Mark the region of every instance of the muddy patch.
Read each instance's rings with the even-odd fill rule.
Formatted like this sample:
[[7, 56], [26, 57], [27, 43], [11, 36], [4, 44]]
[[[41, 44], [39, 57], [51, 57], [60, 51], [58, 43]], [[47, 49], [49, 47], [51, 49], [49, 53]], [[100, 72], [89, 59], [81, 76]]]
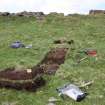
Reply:
[[56, 40], [55, 39], [54, 44], [64, 44], [65, 43], [70, 44], [74, 44], [74, 40], [66, 41], [68, 40], [62, 39], [58, 39], [60, 40]]
[[43, 78], [37, 78], [36, 80], [32, 80], [28, 81], [30, 80], [24, 81], [20, 80], [22, 81], [17, 81], [13, 80], [15, 81], [7, 80], [0, 80], [0, 87], [3, 88], [4, 88], [4, 87], [8, 89], [11, 88], [18, 90], [24, 90], [31, 91], [35, 91], [42, 86], [43, 86], [47, 83], [46, 82]]
[[43, 75], [54, 75], [59, 67], [60, 65], [64, 63], [66, 54], [68, 49], [66, 48], [57, 48], [53, 49], [46, 54], [44, 58], [40, 63], [35, 66], [32, 67], [32, 68], [24, 70], [18, 70], [14, 68], [16, 67], [12, 68], [8, 68], [4, 70], [0, 71], [0, 87], [12, 88], [20, 90], [23, 89], [27, 90], [31, 90], [31, 91], [35, 90], [40, 87], [46, 84], [46, 82], [43, 77]]
[[51, 51], [46, 54], [45, 58], [41, 61], [40, 66], [43, 68], [44, 72], [44, 73], [49, 74], [49, 72], [52, 72], [52, 74], [55, 74], [60, 65], [64, 63], [66, 54], [68, 49], [66, 48], [55, 48], [57, 49], [52, 49]]

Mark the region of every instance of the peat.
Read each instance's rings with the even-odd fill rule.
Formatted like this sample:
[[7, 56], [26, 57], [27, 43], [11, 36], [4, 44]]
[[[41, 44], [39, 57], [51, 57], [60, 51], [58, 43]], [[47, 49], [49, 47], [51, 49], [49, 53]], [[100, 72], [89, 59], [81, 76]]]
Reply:
[[56, 40], [55, 39], [54, 44], [64, 44], [65, 43], [70, 44], [74, 44], [74, 40], [66, 41], [68, 40], [62, 39], [58, 39], [60, 40]]
[[46, 54], [44, 58], [40, 63], [35, 66], [34, 65], [31, 69], [21, 70], [16, 70], [15, 67], [11, 68], [8, 68], [4, 70], [0, 71], [0, 87], [12, 88], [20, 90], [22, 89], [29, 90], [33, 90], [31, 91], [35, 90], [40, 87], [45, 85], [46, 83], [46, 82], [43, 77], [43, 75], [54, 75], [59, 67], [60, 65], [64, 63], [68, 48], [54, 48], [56, 49], [51, 49], [51, 51], [50, 51]]

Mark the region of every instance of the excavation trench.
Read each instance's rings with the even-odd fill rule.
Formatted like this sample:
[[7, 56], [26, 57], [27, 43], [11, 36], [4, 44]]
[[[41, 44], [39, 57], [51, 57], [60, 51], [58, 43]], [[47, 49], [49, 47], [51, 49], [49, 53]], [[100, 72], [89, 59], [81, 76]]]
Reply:
[[65, 55], [66, 57], [67, 51], [69, 49], [65, 48], [54, 48], [56, 49], [51, 49], [51, 51], [49, 51], [45, 56], [43, 60], [42, 58], [42, 61], [35, 66], [34, 65], [31, 69], [21, 70], [16, 70], [14, 66], [14, 68], [8, 68], [4, 70], [0, 71], [0, 87], [12, 88], [20, 90], [23, 89], [30, 91], [34, 91], [38, 88], [45, 85], [46, 83], [46, 82], [43, 77], [43, 75], [54, 75], [61, 64], [63, 64], [65, 60]]

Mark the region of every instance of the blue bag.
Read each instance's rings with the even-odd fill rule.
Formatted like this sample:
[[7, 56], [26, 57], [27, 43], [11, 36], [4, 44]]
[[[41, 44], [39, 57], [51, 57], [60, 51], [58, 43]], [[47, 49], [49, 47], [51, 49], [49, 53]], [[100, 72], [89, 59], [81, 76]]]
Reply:
[[17, 41], [11, 44], [11, 48], [17, 48], [24, 47], [26, 46], [19, 41]]

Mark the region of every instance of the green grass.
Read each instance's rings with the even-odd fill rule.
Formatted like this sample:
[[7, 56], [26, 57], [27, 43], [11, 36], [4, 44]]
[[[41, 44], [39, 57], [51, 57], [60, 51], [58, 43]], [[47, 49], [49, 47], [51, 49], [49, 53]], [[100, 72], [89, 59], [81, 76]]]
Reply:
[[[32, 17], [31, 18], [17, 17], [0, 17], [0, 68], [1, 70], [5, 68], [14, 66], [25, 67], [30, 67], [37, 64], [51, 48], [56, 47], [53, 43], [54, 40], [62, 38], [67, 38], [67, 40], [69, 40], [73, 39], [76, 43], [72, 46], [67, 45], [70, 49], [71, 47], [75, 50], [70, 50], [66, 58], [66, 59], [65, 63], [61, 65], [55, 76], [47, 77], [47, 82], [46, 86], [43, 87], [34, 92], [18, 91], [10, 89], [0, 89], [0, 103], [1, 105], [4, 103], [2, 102], [7, 102], [11, 103], [13, 102], [17, 102], [17, 105], [47, 105], [49, 97], [55, 97], [61, 100], [59, 101], [61, 102], [57, 102], [56, 105], [105, 105], [105, 99], [104, 101], [105, 93], [105, 39], [105, 15], [94, 16], [90, 16], [74, 15], [65, 17], [61, 16], [53, 15], [49, 15], [42, 21], [41, 22]], [[72, 83], [76, 84], [86, 80], [94, 80], [94, 83], [88, 88], [82, 89], [84, 90], [89, 94], [84, 100], [78, 103], [69, 98], [63, 100], [59, 97], [57, 91], [56, 93], [56, 88], [63, 85], [64, 84], [68, 83]], [[97, 61], [93, 58], [90, 57], [82, 62], [78, 65], [75, 65], [77, 52], [86, 48], [90, 48], [97, 49], [98, 53], [98, 59]], [[18, 40], [21, 41], [26, 45], [32, 43], [34, 48], [30, 49], [21, 48], [19, 49], [14, 49], [10, 48], [11, 43]]]

